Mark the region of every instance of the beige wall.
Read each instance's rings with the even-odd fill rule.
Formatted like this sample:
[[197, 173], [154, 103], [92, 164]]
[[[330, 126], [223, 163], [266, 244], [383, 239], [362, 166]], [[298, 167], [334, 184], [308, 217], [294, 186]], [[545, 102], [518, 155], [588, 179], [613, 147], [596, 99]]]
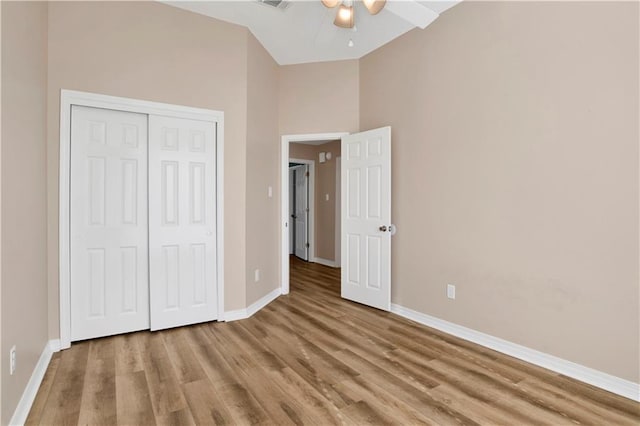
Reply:
[[[281, 285], [279, 262], [280, 229], [278, 225], [280, 221], [279, 172], [278, 96], [278, 65], [256, 39], [248, 33], [247, 106], [247, 140], [246, 237], [246, 268], [247, 306]], [[255, 283], [254, 274], [255, 269], [260, 269], [260, 281]], [[268, 198], [268, 187], [272, 188], [273, 196]]]
[[[399, 231], [393, 239], [392, 302], [636, 382], [640, 380], [639, 365], [639, 163], [639, 88], [638, 3], [598, 3], [464, 2], [449, 10], [424, 31], [413, 31], [360, 60], [360, 105], [362, 130], [391, 124], [393, 131], [393, 219]], [[446, 284], [457, 284], [457, 300], [446, 299]]]
[[359, 64], [357, 60], [328, 62], [281, 66], [279, 70], [279, 129], [281, 135], [294, 134], [337, 132], [341, 131], [350, 132], [358, 131], [359, 111]]
[[247, 29], [155, 2], [51, 2], [49, 9], [48, 169], [49, 199], [49, 333], [52, 338], [58, 337], [58, 207], [59, 93], [63, 88], [220, 110], [225, 112], [225, 305], [226, 311], [245, 307], [245, 213], [247, 85]]
[[2, 33], [2, 2], [0, 2], [0, 424], [2, 424], [2, 414], [3, 410], [2, 401], [2, 380], [3, 374], [1, 353], [4, 353], [1, 340], [2, 330], [2, 250], [2, 228], [1, 224], [2, 220], [2, 117], [2, 104], [1, 100], [2, 96]]
[[[331, 261], [335, 261], [336, 191], [336, 158], [341, 155], [341, 141], [334, 141], [320, 145], [312, 145], [297, 143], [290, 143], [290, 158], [311, 160], [315, 160], [315, 195], [314, 200], [315, 204], [314, 221], [315, 240], [314, 245], [315, 257]], [[319, 152], [331, 152], [332, 158], [324, 163], [318, 163]], [[329, 201], [326, 200], [325, 194], [329, 194]]]
[[[46, 243], [47, 235], [46, 136], [47, 4], [39, 2], [30, 3], [2, 2], [2, 153], [2, 201], [2, 258], [2, 327], [1, 331], [2, 409], [0, 424], [8, 423], [36, 364], [47, 342], [47, 260]], [[17, 367], [15, 375], [9, 375], [9, 350], [16, 345]]]

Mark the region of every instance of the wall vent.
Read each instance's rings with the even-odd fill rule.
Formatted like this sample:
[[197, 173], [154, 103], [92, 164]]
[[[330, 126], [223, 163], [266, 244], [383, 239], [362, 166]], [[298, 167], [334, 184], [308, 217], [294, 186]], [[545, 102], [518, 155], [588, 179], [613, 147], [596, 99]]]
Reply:
[[258, 2], [267, 6], [268, 6], [282, 10], [286, 9], [290, 4], [290, 1], [282, 0], [257, 0]]

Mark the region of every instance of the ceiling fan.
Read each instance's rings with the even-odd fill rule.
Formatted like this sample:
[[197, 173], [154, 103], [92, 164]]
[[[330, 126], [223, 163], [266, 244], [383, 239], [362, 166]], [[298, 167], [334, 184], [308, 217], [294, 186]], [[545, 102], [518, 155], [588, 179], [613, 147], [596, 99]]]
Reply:
[[[353, 0], [320, 0], [326, 8], [333, 8], [340, 5], [337, 12], [336, 17], [334, 21], [334, 25], [344, 28], [354, 28], [354, 17]], [[386, 0], [361, 0], [371, 15], [376, 15], [385, 7]]]

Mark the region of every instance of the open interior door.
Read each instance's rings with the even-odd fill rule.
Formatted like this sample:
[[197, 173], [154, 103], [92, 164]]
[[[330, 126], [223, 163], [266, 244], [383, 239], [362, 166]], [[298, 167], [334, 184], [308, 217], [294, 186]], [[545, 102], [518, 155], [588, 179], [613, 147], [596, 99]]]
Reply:
[[393, 227], [391, 223], [391, 127], [385, 127], [342, 137], [341, 153], [342, 151], [342, 210], [341, 297], [383, 310], [389, 311], [391, 306], [391, 231]]
[[309, 171], [309, 166], [305, 164], [295, 168], [295, 212], [294, 216], [295, 236], [295, 255], [300, 258], [308, 262], [309, 258], [308, 224], [309, 206], [308, 193]]

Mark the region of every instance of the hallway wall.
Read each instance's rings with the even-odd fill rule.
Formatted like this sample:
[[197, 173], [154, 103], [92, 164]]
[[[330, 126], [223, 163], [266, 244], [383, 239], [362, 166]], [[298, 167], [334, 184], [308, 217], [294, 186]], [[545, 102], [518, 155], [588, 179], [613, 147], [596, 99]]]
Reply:
[[[318, 145], [312, 145], [297, 143], [290, 143], [290, 158], [315, 160], [315, 224], [314, 228], [316, 240], [314, 244], [315, 256], [324, 260], [335, 261], [335, 230], [336, 222], [335, 218], [336, 204], [336, 158], [340, 156], [341, 148], [340, 140]], [[324, 163], [318, 163], [319, 152], [331, 152], [332, 158]], [[325, 200], [328, 193], [330, 200]]]

